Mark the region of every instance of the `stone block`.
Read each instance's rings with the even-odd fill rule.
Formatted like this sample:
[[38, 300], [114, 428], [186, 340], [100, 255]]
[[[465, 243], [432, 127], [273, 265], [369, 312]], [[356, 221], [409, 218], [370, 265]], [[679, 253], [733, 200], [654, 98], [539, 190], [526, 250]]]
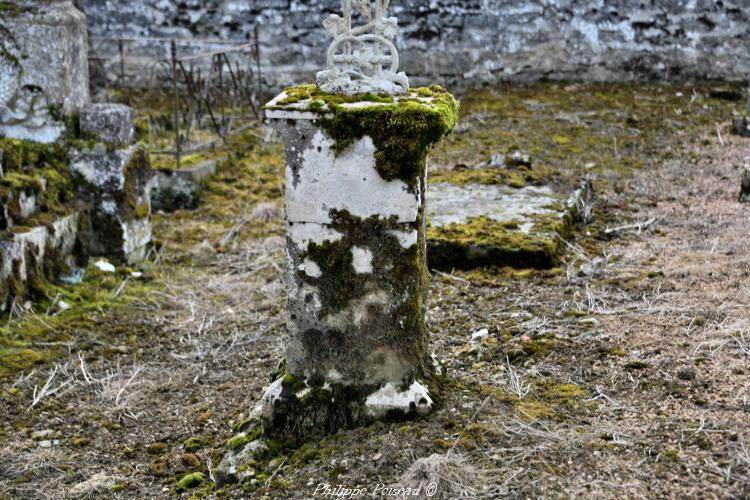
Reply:
[[86, 235], [84, 231], [86, 224], [84, 215], [78, 212], [62, 217], [47, 225], [35, 227], [23, 233], [6, 233], [0, 240], [0, 311], [5, 311], [12, 300], [23, 301], [27, 296], [44, 292], [40, 289], [46, 281], [53, 282], [62, 274], [81, 266], [85, 266], [87, 259]]
[[69, 1], [47, 0], [23, 0], [1, 8], [0, 24], [3, 28], [0, 51], [0, 136], [44, 143], [57, 141], [65, 127], [58, 119], [58, 114], [68, 114], [79, 110], [89, 102], [88, 73], [88, 51], [87, 32], [85, 16]]
[[431, 269], [469, 269], [486, 266], [548, 269], [557, 266], [565, 248], [563, 241], [570, 233], [573, 222], [582, 203], [589, 194], [590, 184], [585, 183], [571, 195], [559, 194], [547, 186], [529, 186], [517, 189], [502, 185], [488, 185], [474, 184], [458, 185], [447, 182], [430, 184], [430, 203], [427, 210], [427, 242], [428, 264]]
[[80, 129], [82, 134], [95, 137], [102, 142], [119, 146], [126, 146], [135, 142], [134, 109], [125, 105], [110, 103], [91, 104], [80, 112]]
[[201, 186], [208, 178], [216, 172], [217, 161], [213, 160], [204, 162], [193, 167], [176, 170], [172, 169], [160, 169], [156, 171], [150, 187], [152, 210], [157, 211], [172, 212], [179, 209], [186, 209], [191, 210], [197, 208], [199, 201], [199, 194]]
[[145, 259], [146, 248], [151, 239], [151, 209], [149, 184], [153, 175], [147, 151], [135, 146], [120, 150], [108, 151], [102, 146], [97, 146], [94, 150], [81, 153], [72, 160], [71, 170], [81, 177], [79, 196], [91, 205], [91, 254], [107, 256], [116, 260], [132, 264]]

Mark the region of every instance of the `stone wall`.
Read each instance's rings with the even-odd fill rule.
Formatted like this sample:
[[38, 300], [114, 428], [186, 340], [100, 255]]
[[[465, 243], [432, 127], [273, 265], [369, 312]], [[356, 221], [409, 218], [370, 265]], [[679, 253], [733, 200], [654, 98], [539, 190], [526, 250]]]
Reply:
[[[750, 0], [395, 0], [391, 8], [403, 26], [400, 44], [404, 69], [411, 75], [451, 81], [460, 78], [476, 81], [544, 79], [623, 80], [645, 78], [654, 80], [713, 79], [744, 80], [750, 72]], [[326, 41], [320, 24], [324, 16], [341, 8], [339, 0], [133, 0], [127, 3], [114, 0], [82, 0], [94, 36], [138, 35], [217, 38], [244, 41], [251, 37], [254, 23], [260, 24], [264, 62], [273, 83], [309, 80], [323, 64]]]

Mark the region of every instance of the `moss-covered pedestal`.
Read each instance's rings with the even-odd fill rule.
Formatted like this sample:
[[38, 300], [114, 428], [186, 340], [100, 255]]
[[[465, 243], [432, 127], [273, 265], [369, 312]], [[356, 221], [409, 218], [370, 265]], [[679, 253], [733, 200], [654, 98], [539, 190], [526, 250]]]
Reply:
[[428, 333], [425, 319], [428, 278], [424, 221], [427, 149], [455, 127], [459, 106], [453, 97], [438, 87], [416, 90], [403, 97], [380, 97], [372, 95], [349, 97], [317, 94], [314, 87], [289, 88], [266, 106], [266, 121], [282, 134], [286, 149], [286, 188], [288, 307], [287, 323], [289, 335], [284, 366], [256, 408], [265, 438], [277, 440], [294, 439], [299, 442], [385, 418], [399, 418], [429, 413], [434, 403], [434, 368], [428, 347]]

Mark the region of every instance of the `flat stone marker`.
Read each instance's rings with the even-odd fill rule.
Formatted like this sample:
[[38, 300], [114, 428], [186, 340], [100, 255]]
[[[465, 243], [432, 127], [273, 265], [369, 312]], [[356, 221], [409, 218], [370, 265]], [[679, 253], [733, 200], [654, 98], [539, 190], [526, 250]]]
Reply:
[[570, 234], [577, 207], [587, 188], [582, 187], [570, 195], [560, 195], [547, 186], [527, 186], [519, 189], [503, 185], [468, 184], [458, 185], [446, 182], [440, 182], [429, 185], [428, 222], [427, 236], [428, 244], [428, 263], [431, 269], [449, 270], [454, 269], [469, 269], [486, 266], [548, 269], [557, 266], [565, 248], [563, 242]]

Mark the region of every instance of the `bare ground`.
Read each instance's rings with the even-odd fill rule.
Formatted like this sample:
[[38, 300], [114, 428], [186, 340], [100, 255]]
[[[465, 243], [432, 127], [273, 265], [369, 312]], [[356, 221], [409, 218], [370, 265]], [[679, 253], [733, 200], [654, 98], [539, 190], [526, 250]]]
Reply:
[[[203, 471], [208, 477], [235, 425], [261, 395], [283, 349], [283, 238], [236, 238], [217, 252], [214, 245], [199, 244], [181, 253], [167, 246], [155, 264], [166, 269], [148, 297], [124, 307], [103, 310], [56, 359], [0, 382], [0, 497], [16, 498], [217, 496], [255, 498], [312, 497], [320, 484], [374, 488], [379, 484], [407, 487], [437, 483], [437, 497], [743, 498], [750, 495], [750, 358], [749, 211], [737, 202], [739, 166], [750, 145], [750, 140], [730, 136], [724, 125], [720, 138], [711, 126], [702, 141], [675, 138], [673, 159], [655, 163], [601, 187], [594, 211], [601, 217], [572, 242], [564, 268], [548, 271], [489, 270], [433, 276], [429, 316], [434, 350], [446, 370], [442, 405], [429, 419], [341, 432], [318, 443], [276, 452], [252, 481], [217, 491], [210, 480], [183, 493], [175, 485], [188, 472]], [[629, 228], [604, 239], [602, 229], [657, 219], [645, 229]], [[202, 441], [186, 456], [183, 443], [192, 436]], [[471, 333], [487, 328], [489, 337], [472, 343]], [[159, 229], [176, 223], [163, 217]]]

